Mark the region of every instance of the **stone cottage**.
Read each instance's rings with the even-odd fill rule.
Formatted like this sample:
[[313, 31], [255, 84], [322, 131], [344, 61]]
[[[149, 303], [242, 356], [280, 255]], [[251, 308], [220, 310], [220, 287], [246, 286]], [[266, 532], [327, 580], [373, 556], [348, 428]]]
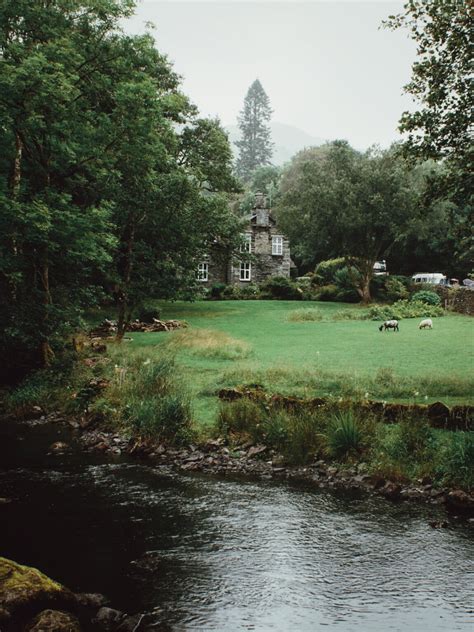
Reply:
[[247, 225], [243, 232], [245, 243], [241, 251], [250, 253], [252, 256], [250, 261], [240, 261], [236, 255], [232, 261], [218, 263], [217, 261], [213, 262], [211, 255], [198, 264], [197, 278], [204, 286], [210, 286], [216, 283], [224, 283], [230, 285], [243, 286], [250, 283], [259, 283], [270, 277], [279, 276], [290, 277], [290, 272], [295, 266], [291, 259], [289, 241], [279, 229], [267, 205], [265, 196], [257, 192], [251, 213], [246, 217]]

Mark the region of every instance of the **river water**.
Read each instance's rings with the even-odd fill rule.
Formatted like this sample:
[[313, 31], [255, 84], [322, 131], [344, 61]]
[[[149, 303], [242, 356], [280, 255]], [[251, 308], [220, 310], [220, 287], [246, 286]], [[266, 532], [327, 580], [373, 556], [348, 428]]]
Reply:
[[178, 474], [125, 459], [112, 459], [74, 452], [63, 456], [47, 456], [47, 448], [54, 440], [63, 439], [67, 431], [61, 427], [14, 425], [2, 421], [0, 425], [0, 497], [11, 497], [12, 502], [0, 505], [0, 554], [39, 568], [76, 591], [102, 592], [111, 599], [112, 605], [131, 613], [148, 611], [158, 631], [244, 631], [307, 632], [324, 629], [340, 632], [381, 630], [447, 632], [474, 629], [474, 533], [471, 525], [452, 523], [448, 529], [433, 529], [427, 522], [444, 516], [435, 508], [406, 504], [395, 504], [361, 495], [325, 492], [268, 481], [247, 481]]

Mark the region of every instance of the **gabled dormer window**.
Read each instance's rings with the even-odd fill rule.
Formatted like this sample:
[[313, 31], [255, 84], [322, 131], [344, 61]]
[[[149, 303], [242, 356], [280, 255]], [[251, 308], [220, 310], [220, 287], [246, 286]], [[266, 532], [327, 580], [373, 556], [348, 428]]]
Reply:
[[273, 236], [272, 239], [272, 255], [282, 255], [283, 253], [283, 237], [281, 236]]

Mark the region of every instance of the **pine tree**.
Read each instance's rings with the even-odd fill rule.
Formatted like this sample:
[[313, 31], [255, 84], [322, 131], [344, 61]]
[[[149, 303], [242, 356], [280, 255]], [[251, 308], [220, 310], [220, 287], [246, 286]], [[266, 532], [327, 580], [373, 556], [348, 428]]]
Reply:
[[236, 166], [237, 172], [244, 180], [248, 180], [256, 168], [271, 164], [273, 146], [269, 124], [272, 112], [269, 99], [260, 82], [257, 78], [250, 87], [245, 97], [243, 109], [238, 118], [238, 124], [242, 135], [241, 140], [235, 143], [240, 151]]

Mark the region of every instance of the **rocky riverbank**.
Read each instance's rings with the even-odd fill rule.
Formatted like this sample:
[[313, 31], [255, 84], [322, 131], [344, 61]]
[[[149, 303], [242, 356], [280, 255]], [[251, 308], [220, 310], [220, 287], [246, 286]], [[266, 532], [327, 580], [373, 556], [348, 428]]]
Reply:
[[[38, 408], [36, 417], [22, 422], [32, 426], [50, 423], [66, 424], [73, 429], [74, 447], [93, 452], [98, 452], [115, 457], [127, 454], [159, 468], [221, 476], [233, 476], [267, 480], [272, 479], [303, 483], [320, 489], [338, 489], [382, 496], [390, 501], [397, 502], [407, 501], [424, 503], [446, 508], [450, 515], [469, 520], [474, 526], [474, 493], [464, 490], [438, 486], [428, 477], [418, 479], [415, 484], [392, 480], [370, 473], [368, 465], [363, 462], [353, 466], [329, 463], [323, 460], [317, 460], [304, 466], [293, 466], [285, 464], [283, 457], [269, 446], [247, 442], [231, 445], [223, 438], [212, 439], [198, 445], [190, 445], [180, 448], [164, 445], [151, 440], [138, 440], [104, 429], [89, 418], [67, 418], [55, 412], [44, 416]], [[57, 441], [49, 446], [50, 455], [60, 455], [74, 448], [64, 441]]]
[[[157, 467], [170, 468], [184, 472], [200, 472], [221, 476], [225, 475], [242, 476], [264, 479], [286, 480], [311, 484], [314, 488], [343, 489], [380, 495], [391, 501], [417, 501], [445, 507], [452, 514], [464, 517], [474, 522], [474, 495], [464, 490], [436, 487], [428, 476], [418, 480], [416, 485], [402, 483], [370, 474], [366, 463], [360, 463], [356, 466], [338, 466], [319, 460], [304, 466], [288, 466], [277, 452], [266, 445], [247, 442], [231, 446], [222, 438], [209, 440], [202, 444], [179, 448], [171, 447], [151, 441], [142, 441], [126, 438], [117, 433], [105, 431], [99, 428], [81, 427], [81, 423], [71, 419], [70, 423], [76, 429], [79, 443], [84, 449], [114, 455], [128, 454], [146, 460]], [[52, 444], [51, 452], [61, 452], [68, 449], [68, 445]]]

